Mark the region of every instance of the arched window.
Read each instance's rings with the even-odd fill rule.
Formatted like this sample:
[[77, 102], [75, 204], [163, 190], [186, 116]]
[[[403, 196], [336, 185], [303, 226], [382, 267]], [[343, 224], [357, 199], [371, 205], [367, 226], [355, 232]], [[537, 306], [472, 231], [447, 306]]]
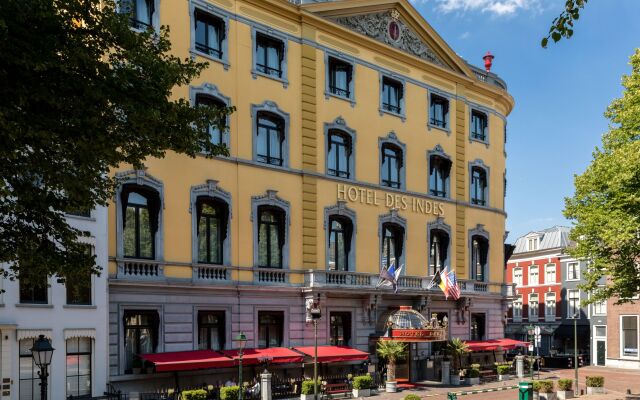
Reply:
[[273, 165], [283, 166], [283, 151], [282, 147], [285, 138], [285, 134], [284, 130], [285, 122], [280, 116], [266, 112], [259, 112], [257, 115], [257, 144], [256, 151], [257, 161]]
[[328, 164], [327, 171], [329, 175], [345, 178], [351, 178], [351, 167], [352, 145], [350, 136], [340, 131], [340, 130], [333, 129], [329, 131], [328, 138], [328, 143], [327, 147], [328, 151], [328, 155], [327, 160]]
[[401, 226], [391, 223], [384, 223], [382, 226], [382, 248], [381, 261], [382, 267], [389, 267], [393, 262], [398, 268], [402, 263], [403, 248], [404, 236], [404, 230]]
[[486, 170], [482, 168], [474, 165], [471, 169], [471, 203], [473, 204], [485, 206], [487, 205], [487, 174]]
[[160, 208], [160, 198], [158, 192], [148, 188], [135, 185], [124, 185], [121, 194], [121, 203], [123, 207], [123, 257], [145, 259], [154, 259], [156, 254], [156, 237], [158, 229], [158, 224]]
[[351, 242], [353, 227], [351, 222], [348, 218], [340, 216], [331, 216], [329, 219], [329, 237], [328, 266], [329, 270], [348, 271], [350, 267], [349, 264], [349, 257], [351, 250]]
[[401, 188], [402, 184], [402, 177], [401, 173], [403, 166], [403, 153], [401, 149], [394, 145], [389, 143], [384, 143], [381, 148], [381, 185], [394, 188]]
[[[222, 101], [214, 97], [204, 94], [196, 94], [196, 106], [205, 106], [217, 108], [223, 108], [227, 105]], [[213, 144], [220, 145], [225, 143], [224, 136], [227, 133], [223, 130], [222, 130], [217, 126], [212, 125], [208, 127], [208, 132], [211, 138], [211, 141]]]
[[431, 155], [429, 162], [429, 191], [431, 195], [445, 198], [449, 197], [449, 181], [451, 165], [451, 161], [441, 156], [435, 155]]
[[437, 272], [444, 270], [448, 255], [449, 237], [448, 233], [439, 229], [432, 229], [430, 233], [429, 256], [429, 274], [433, 275]]
[[283, 268], [283, 248], [285, 240], [285, 212], [280, 208], [268, 206], [258, 206], [258, 266], [266, 268]]
[[223, 42], [225, 38], [225, 24], [222, 19], [199, 9], [196, 9], [194, 13], [195, 27], [195, 47], [198, 51], [219, 59], [223, 59]]
[[224, 241], [227, 235], [227, 223], [229, 212], [227, 203], [217, 198], [200, 196], [197, 200], [196, 204], [197, 212], [196, 226], [198, 245], [198, 262], [210, 264], [224, 264]]
[[471, 237], [471, 279], [478, 281], [485, 281], [487, 271], [488, 249], [488, 240], [481, 236], [475, 235]]

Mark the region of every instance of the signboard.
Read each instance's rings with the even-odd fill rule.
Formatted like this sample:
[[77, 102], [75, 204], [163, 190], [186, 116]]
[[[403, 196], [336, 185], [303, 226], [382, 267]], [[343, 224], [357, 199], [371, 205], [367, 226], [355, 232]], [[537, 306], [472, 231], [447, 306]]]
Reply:
[[534, 347], [531, 343], [528, 347], [528, 351], [531, 352], [534, 350]]
[[444, 216], [444, 203], [427, 199], [417, 197], [391, 193], [344, 184], [337, 184], [337, 200], [340, 200], [352, 203], [357, 203], [379, 207], [385, 207], [389, 209], [395, 209], [403, 211], [410, 211], [416, 213], [427, 215], [432, 214], [436, 216]]
[[391, 329], [391, 333], [390, 337], [384, 338], [388, 340], [391, 339], [406, 342], [427, 342], [446, 341], [446, 329], [442, 328], [434, 329], [430, 328], [428, 329]]

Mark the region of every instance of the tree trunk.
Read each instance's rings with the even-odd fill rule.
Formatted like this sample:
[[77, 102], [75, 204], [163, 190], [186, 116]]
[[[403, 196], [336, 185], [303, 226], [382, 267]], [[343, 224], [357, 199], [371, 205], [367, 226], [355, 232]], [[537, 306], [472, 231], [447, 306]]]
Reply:
[[387, 381], [395, 381], [396, 374], [395, 373], [395, 368], [396, 366], [395, 361], [391, 361], [391, 359], [388, 363], [387, 368]]

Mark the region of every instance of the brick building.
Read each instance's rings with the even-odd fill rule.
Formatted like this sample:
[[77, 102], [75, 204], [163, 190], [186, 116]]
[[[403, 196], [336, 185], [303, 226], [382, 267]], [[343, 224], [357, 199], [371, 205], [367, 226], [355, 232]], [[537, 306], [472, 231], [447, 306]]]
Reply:
[[633, 302], [620, 305], [615, 305], [616, 299], [611, 299], [607, 302], [606, 309], [607, 311], [606, 326], [594, 326], [594, 345], [598, 354], [606, 353], [606, 366], [635, 369], [640, 369], [640, 354], [639, 350], [640, 334], [640, 301], [637, 300]]

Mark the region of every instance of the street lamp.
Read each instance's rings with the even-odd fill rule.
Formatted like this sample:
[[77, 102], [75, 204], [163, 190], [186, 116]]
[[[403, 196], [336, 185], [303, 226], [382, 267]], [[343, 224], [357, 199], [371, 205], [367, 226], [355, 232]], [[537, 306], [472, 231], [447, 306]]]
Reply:
[[577, 326], [578, 312], [577, 312], [573, 314], [574, 324], [574, 360], [575, 380], [576, 394], [580, 393], [579, 392], [579, 387], [578, 366], [577, 343]]
[[246, 335], [242, 332], [235, 338], [238, 343], [239, 353], [238, 352], [239, 358], [239, 400], [243, 400], [243, 384], [242, 380], [243, 380], [242, 376], [243, 368], [243, 353], [247, 340]]
[[41, 400], [47, 400], [47, 389], [48, 367], [51, 363], [52, 355], [54, 350], [49, 339], [46, 339], [44, 335], [39, 335], [39, 338], [35, 341], [31, 350], [33, 360], [36, 366], [40, 368], [39, 374], [41, 390]]
[[317, 366], [318, 364], [318, 321], [321, 317], [321, 310], [318, 303], [314, 302], [313, 306], [310, 310], [311, 317], [313, 321], [314, 327], [314, 378], [313, 376], [314, 384], [314, 400], [318, 400], [318, 382], [317, 384], [318, 376]]

